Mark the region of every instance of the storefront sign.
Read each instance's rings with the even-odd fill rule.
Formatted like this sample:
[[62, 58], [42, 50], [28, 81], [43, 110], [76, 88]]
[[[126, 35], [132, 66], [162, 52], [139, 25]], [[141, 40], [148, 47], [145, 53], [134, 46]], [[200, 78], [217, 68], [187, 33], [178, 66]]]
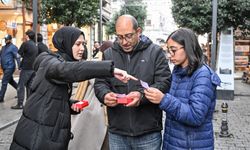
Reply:
[[0, 31], [5, 31], [7, 27], [6, 28], [7, 24], [5, 21], [1, 20], [0, 21]]
[[8, 9], [15, 8], [15, 5], [16, 1], [14, 0], [1, 0], [0, 4], [0, 8], [3, 9]]

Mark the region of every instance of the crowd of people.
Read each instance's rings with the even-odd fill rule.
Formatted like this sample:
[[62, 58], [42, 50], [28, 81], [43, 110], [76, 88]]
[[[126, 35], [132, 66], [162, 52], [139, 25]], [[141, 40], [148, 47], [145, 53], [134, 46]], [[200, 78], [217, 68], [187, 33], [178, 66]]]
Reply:
[[[165, 42], [164, 48], [152, 42], [149, 37], [144, 35], [135, 17], [128, 15], [122, 15], [117, 18], [115, 26], [116, 39], [114, 42], [106, 41], [101, 44], [96, 41], [89, 60], [87, 52], [85, 34], [78, 28], [66, 26], [59, 29], [55, 32], [52, 41], [57, 51], [53, 53], [41, 43], [42, 37], [38, 34], [38, 47], [34, 41], [35, 34], [31, 29], [26, 32], [27, 41], [23, 43], [19, 49], [11, 43], [11, 35], [5, 37], [6, 45], [1, 50], [1, 63], [4, 73], [0, 96], [0, 102], [4, 102], [4, 94], [9, 82], [17, 91], [17, 105], [10, 108], [24, 110], [15, 130], [10, 150], [30, 149], [35, 150], [45, 149], [50, 150], [84, 149], [117, 150], [131, 150], [135, 149], [144, 150], [185, 150], [189, 149], [214, 150], [214, 137], [212, 119], [216, 101], [216, 87], [220, 85], [220, 78], [207, 64], [202, 49], [194, 32], [187, 28], [181, 28], [171, 33]], [[87, 85], [81, 98], [89, 100], [90, 106], [83, 109], [77, 108], [79, 100], [72, 98], [72, 83], [84, 81]], [[15, 82], [12, 76], [15, 69], [15, 58], [21, 71], [19, 82]], [[168, 59], [174, 64], [173, 71], [169, 69]], [[24, 105], [24, 86], [27, 90], [27, 99]]]

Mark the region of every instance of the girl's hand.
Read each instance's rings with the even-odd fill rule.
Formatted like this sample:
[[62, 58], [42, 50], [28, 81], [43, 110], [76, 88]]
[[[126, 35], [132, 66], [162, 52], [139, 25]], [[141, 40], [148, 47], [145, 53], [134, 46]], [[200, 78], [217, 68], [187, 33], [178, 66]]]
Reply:
[[164, 94], [158, 89], [151, 87], [148, 88], [144, 90], [145, 96], [149, 101], [155, 104], [159, 104], [164, 96]]

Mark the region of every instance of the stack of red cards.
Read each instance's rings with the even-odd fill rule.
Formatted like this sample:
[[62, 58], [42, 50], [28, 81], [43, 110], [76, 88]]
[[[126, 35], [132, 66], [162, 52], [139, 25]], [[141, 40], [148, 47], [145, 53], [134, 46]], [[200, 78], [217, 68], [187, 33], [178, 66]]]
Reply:
[[124, 104], [124, 105], [128, 104], [133, 101], [131, 97], [130, 99], [127, 95], [123, 94], [118, 94], [117, 97], [117, 103], [120, 104]]
[[89, 105], [88, 101], [84, 100], [82, 100], [80, 101], [76, 103], [75, 102], [75, 106], [82, 110], [83, 108]]

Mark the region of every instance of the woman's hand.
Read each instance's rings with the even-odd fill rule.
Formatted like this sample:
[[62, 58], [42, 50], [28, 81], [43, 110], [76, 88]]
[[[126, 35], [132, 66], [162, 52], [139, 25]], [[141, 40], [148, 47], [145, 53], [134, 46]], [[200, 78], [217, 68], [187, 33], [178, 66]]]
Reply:
[[72, 104], [71, 107], [72, 110], [78, 113], [82, 111], [84, 109], [80, 109], [80, 108], [75, 105], [77, 104]]
[[131, 75], [129, 75], [126, 71], [116, 68], [114, 68], [114, 74], [115, 78], [116, 78], [121, 81], [125, 83], [127, 83], [129, 79], [130, 81], [131, 79], [134, 80], [138, 80], [138, 79]]
[[145, 96], [149, 101], [155, 104], [159, 104], [164, 96], [164, 94], [158, 89], [151, 87], [148, 88], [144, 90]]

